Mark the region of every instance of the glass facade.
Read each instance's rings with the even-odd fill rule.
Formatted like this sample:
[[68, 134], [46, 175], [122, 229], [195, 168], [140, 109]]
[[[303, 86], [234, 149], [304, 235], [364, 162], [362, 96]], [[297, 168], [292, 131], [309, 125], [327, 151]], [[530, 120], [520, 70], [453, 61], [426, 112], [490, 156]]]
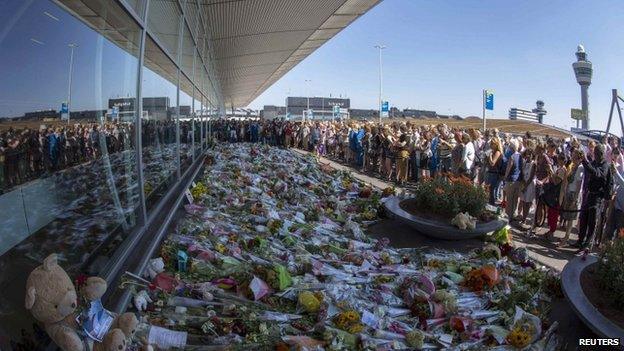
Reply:
[[173, 190], [205, 148], [209, 115], [223, 108], [216, 88], [212, 56], [198, 2], [191, 0], [89, 0], [33, 0], [0, 2], [0, 206], [0, 349], [38, 350], [45, 347], [47, 339], [24, 308], [23, 287], [29, 272], [51, 253], [60, 253], [60, 262], [73, 279], [80, 274], [107, 276], [120, 247], [142, 231], [151, 215]]

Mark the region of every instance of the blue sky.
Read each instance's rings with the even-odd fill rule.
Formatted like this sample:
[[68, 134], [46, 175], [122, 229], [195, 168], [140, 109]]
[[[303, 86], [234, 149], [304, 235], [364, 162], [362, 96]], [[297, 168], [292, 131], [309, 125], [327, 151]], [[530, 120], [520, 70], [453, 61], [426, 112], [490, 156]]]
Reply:
[[[288, 92], [292, 95], [348, 95], [354, 108], [376, 108], [378, 96], [378, 51], [372, 47], [381, 42], [388, 47], [384, 52], [384, 96], [395, 106], [434, 110], [442, 114], [481, 115], [481, 89], [487, 88], [495, 90], [495, 109], [488, 117], [506, 118], [510, 107], [532, 108], [537, 99], [544, 99], [548, 113], [545, 122], [567, 128], [573, 125], [569, 110], [580, 105], [580, 90], [571, 68], [577, 44], [584, 44], [594, 65], [594, 80], [589, 92], [592, 128], [604, 128], [608, 116], [612, 88], [621, 88], [624, 96], [624, 71], [621, 67], [624, 56], [624, 44], [622, 40], [621, 1], [599, 0], [595, 1], [563, 0], [536, 1], [476, 0], [385, 0], [307, 58], [252, 103], [250, 107], [259, 108], [266, 104], [282, 105]], [[73, 110], [106, 109], [108, 98], [134, 95], [137, 59], [106, 40], [48, 0], [0, 1], [0, 117], [15, 116], [37, 109], [59, 108], [67, 93], [68, 42], [79, 44], [75, 57], [73, 97]], [[170, 83], [145, 69], [143, 91], [145, 96], [169, 96], [174, 102], [175, 88]], [[182, 104], [190, 104], [190, 97], [182, 93]]]
[[[532, 108], [537, 99], [543, 99], [547, 110], [546, 123], [568, 128], [574, 124], [570, 117], [570, 108], [580, 107], [580, 89], [575, 80], [571, 65], [576, 59], [574, 54], [579, 43], [584, 45], [594, 66], [594, 79], [589, 91], [591, 127], [598, 129], [605, 127], [609, 112], [612, 88], [621, 88], [624, 96], [624, 71], [622, 67], [624, 47], [621, 37], [623, 27], [621, 1], [607, 1], [551, 0], [547, 1], [457, 0], [436, 1], [406, 0], [385, 0], [316, 51], [255, 100], [250, 106], [260, 108], [265, 104], [283, 104], [288, 90], [293, 95], [348, 95], [354, 108], [376, 108], [378, 97], [378, 52], [372, 46], [381, 42], [388, 47], [384, 52], [384, 96], [395, 106], [434, 110], [441, 114], [481, 115], [481, 94], [483, 88], [495, 89], [495, 110], [487, 115], [507, 119], [509, 107]], [[313, 80], [307, 86], [305, 79]]]

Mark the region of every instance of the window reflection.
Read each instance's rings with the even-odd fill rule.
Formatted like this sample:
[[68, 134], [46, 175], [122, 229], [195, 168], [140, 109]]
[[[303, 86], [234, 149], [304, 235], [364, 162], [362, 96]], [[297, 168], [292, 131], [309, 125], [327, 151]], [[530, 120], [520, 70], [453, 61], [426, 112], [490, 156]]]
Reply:
[[184, 172], [192, 162], [193, 146], [193, 115], [191, 110], [192, 108], [192, 95], [193, 87], [191, 81], [185, 76], [181, 74], [180, 81], [180, 148], [181, 172]]
[[125, 104], [136, 99], [140, 31], [135, 22], [120, 16], [125, 13], [115, 2], [105, 1], [107, 12], [102, 14], [95, 13], [89, 20], [107, 24], [112, 17], [120, 30], [108, 30], [105, 36], [97, 33], [50, 0], [9, 1], [0, 3], [0, 77], [0, 98], [0, 273], [0, 349], [38, 349], [40, 341], [32, 330], [33, 322], [29, 313], [23, 309], [23, 287], [29, 272], [51, 253], [59, 253], [62, 266], [73, 276], [79, 273], [100, 274], [109, 264], [112, 253], [137, 224], [138, 192], [134, 138], [134, 111]]
[[148, 211], [152, 209], [159, 199], [168, 191], [175, 180], [177, 168], [176, 155], [178, 151], [176, 140], [176, 115], [177, 87], [173, 82], [177, 82], [177, 67], [169, 59], [156, 45], [152, 39], [148, 37], [146, 41], [145, 64], [143, 75], [143, 112], [141, 117], [142, 125], [142, 146], [144, 185], [143, 189], [146, 199], [146, 206]]

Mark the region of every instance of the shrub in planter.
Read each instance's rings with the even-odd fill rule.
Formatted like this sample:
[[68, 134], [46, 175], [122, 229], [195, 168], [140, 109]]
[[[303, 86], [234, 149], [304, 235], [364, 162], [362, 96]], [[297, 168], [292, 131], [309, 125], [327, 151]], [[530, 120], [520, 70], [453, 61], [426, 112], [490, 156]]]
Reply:
[[621, 237], [616, 239], [605, 248], [601, 253], [596, 276], [600, 285], [609, 296], [615, 308], [622, 310], [624, 310], [624, 238]]
[[488, 197], [486, 191], [483, 187], [476, 185], [468, 179], [463, 177], [438, 177], [440, 178], [429, 179], [418, 183], [413, 191], [416, 205], [421, 211], [425, 211], [429, 213], [447, 218], [452, 218], [459, 213], [467, 212], [474, 217], [478, 217], [484, 212]]

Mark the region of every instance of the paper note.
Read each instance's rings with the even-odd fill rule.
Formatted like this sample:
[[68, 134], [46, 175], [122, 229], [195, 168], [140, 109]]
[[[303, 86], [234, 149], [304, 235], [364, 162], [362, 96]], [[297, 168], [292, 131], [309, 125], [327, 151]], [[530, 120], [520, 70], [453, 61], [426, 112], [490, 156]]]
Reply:
[[158, 349], [180, 348], [181, 349], [185, 347], [187, 338], [187, 332], [178, 332], [155, 326], [151, 326], [149, 333], [148, 340], [149, 344], [157, 345]]

